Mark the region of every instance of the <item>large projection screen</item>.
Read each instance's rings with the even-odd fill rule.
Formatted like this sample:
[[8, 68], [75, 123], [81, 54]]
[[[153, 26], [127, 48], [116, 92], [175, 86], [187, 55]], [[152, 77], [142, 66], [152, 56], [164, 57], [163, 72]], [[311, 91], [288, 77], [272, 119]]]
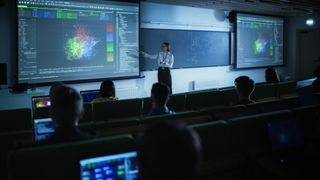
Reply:
[[279, 66], [284, 64], [283, 57], [283, 35], [284, 19], [280, 17], [276, 17], [256, 15], [250, 14], [237, 13], [236, 26], [236, 68], [255, 68], [260, 67]]
[[90, 0], [91, 1], [75, 0], [45, 1], [43, 0], [18, 0], [18, 64], [17, 62], [18, 83], [24, 83], [37, 84], [64, 81], [82, 81], [98, 79], [110, 79], [136, 77], [140, 75], [139, 64], [139, 3], [120, 1]]

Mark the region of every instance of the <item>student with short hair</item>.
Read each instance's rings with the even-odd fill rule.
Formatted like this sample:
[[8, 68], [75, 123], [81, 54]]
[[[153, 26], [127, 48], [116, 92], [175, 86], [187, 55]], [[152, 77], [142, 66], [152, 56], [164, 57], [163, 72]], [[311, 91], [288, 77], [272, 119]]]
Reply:
[[107, 102], [112, 101], [116, 101], [119, 99], [116, 96], [116, 92], [114, 82], [110, 80], [106, 80], [102, 82], [100, 86], [100, 96], [92, 101], [92, 103]]
[[197, 133], [193, 129], [189, 128], [184, 124], [172, 121], [161, 123], [150, 127], [146, 129], [138, 141], [138, 153], [139, 179], [144, 180], [194, 180], [196, 179], [202, 153], [202, 149], [199, 137]]
[[239, 104], [247, 105], [249, 104], [256, 103], [255, 101], [251, 99], [251, 96], [254, 91], [255, 87], [255, 83], [252, 79], [247, 76], [241, 76], [235, 79], [235, 85], [239, 100]]
[[169, 87], [166, 85], [162, 83], [154, 83], [151, 90], [151, 98], [152, 108], [149, 114], [149, 115], [153, 115], [170, 114], [175, 114], [175, 112], [171, 111], [167, 106], [168, 100], [169, 102], [170, 91]]
[[90, 136], [82, 133], [78, 127], [79, 120], [81, 119], [84, 113], [83, 104], [81, 96], [78, 91], [68, 86], [64, 85], [60, 85], [55, 88], [51, 95], [51, 100], [50, 115], [56, 125], [55, 133], [45, 142], [50, 143], [59, 143], [70, 142], [80, 140], [85, 140], [90, 138]]

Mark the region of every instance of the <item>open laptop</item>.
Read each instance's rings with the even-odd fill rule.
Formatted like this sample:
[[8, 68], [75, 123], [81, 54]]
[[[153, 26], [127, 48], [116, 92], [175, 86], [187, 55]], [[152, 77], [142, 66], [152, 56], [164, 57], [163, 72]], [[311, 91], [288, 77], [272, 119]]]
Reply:
[[84, 104], [85, 103], [90, 103], [100, 95], [100, 90], [88, 90], [86, 91], [80, 91], [81, 96], [82, 96]]
[[51, 105], [50, 97], [48, 96], [34, 96], [36, 97], [32, 97], [32, 108], [33, 114], [38, 114], [46, 111], [47, 108], [48, 110]]
[[37, 118], [33, 119], [33, 137], [35, 142], [37, 142], [45, 140], [51, 136], [55, 131], [55, 124], [51, 118]]
[[80, 175], [82, 180], [98, 180], [102, 179], [123, 180], [134, 180], [138, 179], [138, 171], [137, 152], [128, 152], [126, 153], [116, 154], [105, 156], [92, 158], [88, 159], [80, 160]]

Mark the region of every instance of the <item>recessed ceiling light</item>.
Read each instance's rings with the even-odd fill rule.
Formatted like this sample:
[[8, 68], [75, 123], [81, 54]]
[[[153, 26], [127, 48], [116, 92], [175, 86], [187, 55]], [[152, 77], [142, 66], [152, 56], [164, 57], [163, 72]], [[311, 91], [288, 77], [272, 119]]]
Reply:
[[308, 26], [313, 26], [315, 22], [314, 21], [313, 19], [308, 19], [307, 18], [306, 23]]

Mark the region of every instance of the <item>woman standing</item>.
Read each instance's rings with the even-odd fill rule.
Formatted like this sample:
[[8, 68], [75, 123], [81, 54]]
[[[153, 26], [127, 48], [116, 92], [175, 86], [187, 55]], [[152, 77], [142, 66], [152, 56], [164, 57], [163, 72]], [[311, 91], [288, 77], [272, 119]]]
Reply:
[[151, 55], [145, 52], [141, 52], [142, 55], [146, 58], [157, 60], [158, 60], [158, 82], [160, 82], [166, 84], [170, 89], [170, 94], [172, 94], [172, 79], [170, 70], [173, 66], [174, 62], [174, 57], [173, 55], [170, 51], [170, 47], [168, 42], [164, 42], [161, 47], [161, 52], [160, 52], [156, 55]]

